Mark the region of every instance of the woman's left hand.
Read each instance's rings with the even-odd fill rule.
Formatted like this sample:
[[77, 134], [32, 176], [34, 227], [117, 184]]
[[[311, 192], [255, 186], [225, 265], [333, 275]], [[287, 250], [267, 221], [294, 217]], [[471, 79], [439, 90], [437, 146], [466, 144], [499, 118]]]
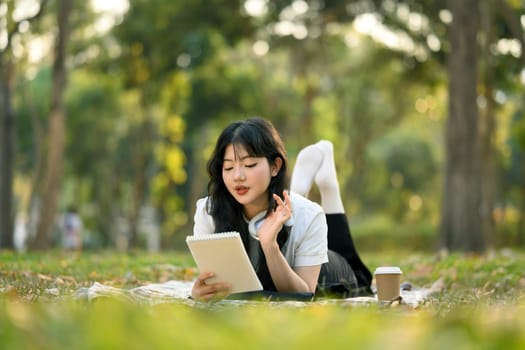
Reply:
[[287, 191], [283, 191], [284, 202], [277, 194], [273, 194], [273, 197], [276, 202], [276, 208], [268, 214], [258, 231], [258, 237], [261, 243], [261, 245], [270, 244], [276, 241], [277, 236], [282, 227], [291, 217], [292, 213], [292, 209], [291, 200]]

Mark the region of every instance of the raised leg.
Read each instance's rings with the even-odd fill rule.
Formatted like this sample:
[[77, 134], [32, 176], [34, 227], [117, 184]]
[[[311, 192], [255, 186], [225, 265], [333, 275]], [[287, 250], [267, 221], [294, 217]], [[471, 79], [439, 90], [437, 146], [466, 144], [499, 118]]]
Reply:
[[299, 153], [296, 160], [291, 179], [290, 190], [303, 196], [307, 197], [313, 183], [315, 177], [323, 161], [323, 154], [316, 144], [312, 144], [302, 149]]
[[333, 146], [331, 142], [326, 140], [322, 140], [304, 148], [298, 154], [291, 180], [291, 191], [292, 191], [307, 197], [312, 185], [314, 181], [318, 187], [321, 197], [321, 205], [327, 214], [345, 213], [345, 212], [340, 192], [333, 154]]
[[321, 204], [326, 214], [333, 214], [344, 213], [345, 211], [341, 196], [336, 170], [333, 154], [333, 146], [331, 142], [326, 140], [322, 140], [315, 144], [318, 149], [320, 150], [323, 155], [323, 160], [321, 165], [314, 178], [314, 180], [319, 190], [321, 197]]
[[[328, 231], [328, 249], [337, 253], [350, 265], [353, 274], [348, 273], [348, 282], [354, 273], [360, 287], [365, 287], [368, 291], [372, 278], [371, 273], [361, 260], [357, 252], [352, 239], [349, 224], [346, 217], [339, 186], [333, 154], [333, 144], [326, 140], [322, 140], [312, 145], [309, 145], [299, 152], [292, 175], [291, 190], [306, 197], [314, 181], [321, 195], [321, 205], [327, 217]], [[346, 266], [340, 264], [336, 258], [331, 260], [327, 271], [336, 272], [337, 276], [346, 274]]]

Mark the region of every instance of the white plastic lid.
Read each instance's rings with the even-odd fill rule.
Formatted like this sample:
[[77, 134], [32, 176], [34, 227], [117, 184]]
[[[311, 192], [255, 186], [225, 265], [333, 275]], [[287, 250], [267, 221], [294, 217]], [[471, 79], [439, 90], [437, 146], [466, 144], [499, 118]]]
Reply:
[[377, 267], [374, 273], [375, 274], [402, 274], [402, 272], [400, 268], [395, 266], [380, 266], [382, 267]]

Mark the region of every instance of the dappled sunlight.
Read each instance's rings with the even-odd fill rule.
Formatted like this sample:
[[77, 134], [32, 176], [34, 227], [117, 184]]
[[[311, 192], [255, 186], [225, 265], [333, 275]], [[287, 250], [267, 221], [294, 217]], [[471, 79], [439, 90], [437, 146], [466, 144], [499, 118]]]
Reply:
[[412, 52], [416, 50], [416, 46], [409, 36], [402, 32], [395, 32], [389, 29], [381, 23], [377, 15], [371, 14], [365, 14], [358, 16], [354, 22], [354, 27], [357, 32], [369, 35], [375, 40], [390, 48], [402, 50], [408, 52]]
[[498, 53], [504, 55], [509, 55], [509, 54], [517, 58], [521, 57], [522, 53], [522, 48], [519, 40], [515, 39], [500, 39], [497, 43], [495, 47], [495, 53]]
[[[408, 33], [399, 30], [397, 31], [393, 30], [382, 23], [382, 19], [380, 15], [376, 13], [366, 13], [357, 16], [353, 23], [354, 29], [359, 33], [368, 35], [374, 40], [393, 50], [399, 50], [414, 55], [418, 60], [423, 61], [428, 60], [428, 55], [425, 48], [417, 44]], [[440, 39], [430, 31], [428, 18], [419, 13], [409, 11], [408, 6], [399, 5], [396, 14], [399, 19], [407, 24], [407, 27], [411, 32], [426, 36], [427, 45], [429, 49], [436, 52], [440, 50], [441, 46]]]
[[441, 121], [443, 117], [439, 110], [439, 105], [438, 101], [436, 97], [432, 95], [428, 95], [424, 97], [417, 98], [414, 105], [415, 110], [419, 113], [427, 117], [430, 121], [437, 122]]
[[439, 11], [438, 15], [440, 20], [444, 23], [448, 24], [452, 22], [453, 16], [452, 18], [452, 13], [447, 9], [443, 9]]
[[395, 188], [400, 188], [403, 184], [404, 179], [402, 174], [398, 172], [394, 172], [390, 177], [390, 181], [391, 185]]
[[267, 0], [246, 0], [243, 5], [245, 10], [248, 15], [255, 17], [260, 17], [266, 14], [267, 10]]
[[255, 42], [252, 47], [254, 53], [258, 56], [263, 56], [267, 54], [269, 50], [269, 46], [267, 42], [263, 40], [259, 40]]
[[114, 26], [119, 23], [123, 20], [123, 16], [129, 8], [129, 0], [113, 0], [109, 1], [105, 0], [91, 0], [92, 5], [95, 11], [99, 15], [97, 20], [94, 26], [96, 32], [103, 33], [108, 31]]
[[274, 30], [277, 35], [284, 36], [293, 35], [295, 38], [300, 40], [305, 38], [308, 34], [308, 30], [303, 24], [299, 23], [295, 23], [287, 20], [283, 20], [275, 24]]
[[[38, 1], [32, 0], [19, 0], [18, 3], [19, 6], [14, 7], [14, 10], [12, 16], [15, 21], [20, 21], [35, 15], [40, 9], [40, 5]], [[7, 11], [8, 4], [5, 2], [1, 5], [0, 12]]]
[[423, 204], [423, 199], [418, 195], [411, 195], [409, 199], [409, 207], [412, 211], [416, 211], [420, 210]]
[[191, 55], [190, 55], [187, 53], [181, 53], [177, 58], [177, 65], [182, 68], [187, 68], [191, 63]]

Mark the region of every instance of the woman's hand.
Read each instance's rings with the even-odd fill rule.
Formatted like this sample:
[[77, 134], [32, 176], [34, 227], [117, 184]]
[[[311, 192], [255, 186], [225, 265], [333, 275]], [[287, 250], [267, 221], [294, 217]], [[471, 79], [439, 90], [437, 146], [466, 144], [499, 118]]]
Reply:
[[231, 289], [231, 285], [227, 283], [222, 282], [208, 283], [205, 282], [216, 275], [210, 272], [202, 272], [197, 278], [192, 288], [191, 295], [194, 300], [200, 301], [204, 301], [219, 300], [224, 298], [230, 294]]
[[267, 244], [271, 244], [276, 243], [277, 236], [281, 229], [284, 224], [291, 218], [292, 212], [291, 200], [287, 191], [283, 191], [284, 201], [276, 194], [273, 194], [273, 197], [276, 202], [276, 208], [267, 215], [263, 223], [258, 231], [258, 237], [262, 246]]
[[272, 280], [278, 291], [283, 292], [314, 292], [317, 285], [317, 281], [321, 265], [292, 268], [280, 250], [277, 241], [277, 237], [283, 226], [292, 217], [292, 202], [288, 193], [285, 190], [283, 193], [284, 201], [274, 193], [273, 197], [276, 203], [276, 208], [267, 215], [257, 233], [266, 261]]

